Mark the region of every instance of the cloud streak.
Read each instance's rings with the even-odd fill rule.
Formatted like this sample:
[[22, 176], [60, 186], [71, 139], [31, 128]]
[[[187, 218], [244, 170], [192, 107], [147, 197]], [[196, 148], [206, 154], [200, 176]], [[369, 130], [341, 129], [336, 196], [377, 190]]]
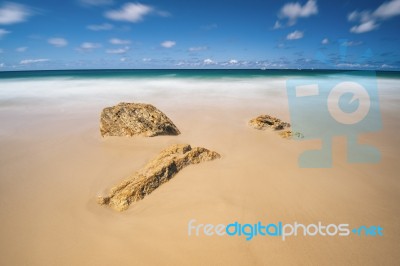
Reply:
[[113, 4], [113, 0], [80, 0], [80, 3], [85, 6], [102, 6], [109, 5]]
[[92, 50], [100, 48], [102, 45], [99, 43], [85, 42], [81, 44], [76, 50], [80, 52], [91, 52]]
[[105, 31], [113, 29], [113, 25], [108, 23], [102, 23], [104, 24], [94, 25], [96, 24], [90, 25], [89, 26], [88, 24], [87, 29], [94, 31]]
[[20, 64], [25, 65], [35, 63], [44, 62], [51, 61], [48, 59], [24, 59], [26, 60], [22, 60], [21, 59]]
[[273, 28], [274, 29], [278, 29], [283, 28], [283, 25], [279, 22], [281, 21], [277, 20], [274, 25]]
[[114, 49], [110, 49], [106, 50], [106, 53], [111, 54], [124, 54], [129, 51], [130, 48], [129, 47], [125, 47], [125, 48]]
[[361, 41], [346, 41], [342, 43], [339, 45], [347, 47], [356, 46], [362, 45], [364, 43]]
[[191, 47], [187, 50], [190, 52], [197, 52], [206, 50], [209, 48], [206, 46], [199, 46], [195, 47]]
[[64, 47], [68, 45], [68, 43], [66, 39], [62, 38], [50, 38], [49, 40], [48, 38], [48, 43], [56, 47]]
[[10, 33], [11, 33], [11, 32], [4, 29], [0, 29], [0, 39], [6, 35]]
[[17, 52], [24, 52], [29, 48], [27, 47], [19, 47], [15, 49]]
[[110, 43], [116, 45], [123, 45], [130, 44], [131, 42], [130, 40], [126, 40], [115, 38], [113, 38], [109, 40]]

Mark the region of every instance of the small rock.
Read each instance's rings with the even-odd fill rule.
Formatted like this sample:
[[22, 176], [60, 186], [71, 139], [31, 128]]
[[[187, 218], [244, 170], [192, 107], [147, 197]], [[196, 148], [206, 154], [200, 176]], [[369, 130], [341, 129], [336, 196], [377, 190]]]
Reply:
[[275, 130], [282, 130], [291, 126], [290, 125], [289, 123], [284, 122], [277, 118], [269, 115], [261, 115], [249, 121], [250, 126], [251, 126], [256, 129], [263, 130], [269, 128], [271, 128]]
[[279, 135], [283, 138], [290, 138], [294, 135], [293, 134], [291, 130], [286, 130], [279, 133]]
[[298, 132], [294, 132], [290, 130], [286, 130], [279, 133], [279, 135], [283, 138], [289, 138], [287, 139], [294, 138], [300, 139], [304, 138], [304, 135], [302, 133]]
[[178, 135], [181, 133], [171, 120], [162, 112], [152, 105], [140, 103], [124, 103], [122, 102], [115, 106], [104, 108], [101, 114], [100, 123], [100, 131], [102, 136], [132, 136], [139, 135], [149, 137], [160, 135]]

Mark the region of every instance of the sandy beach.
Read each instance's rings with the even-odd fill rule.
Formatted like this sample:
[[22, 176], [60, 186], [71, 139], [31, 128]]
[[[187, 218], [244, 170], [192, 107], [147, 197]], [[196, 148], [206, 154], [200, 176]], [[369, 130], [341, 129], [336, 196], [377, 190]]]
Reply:
[[[346, 160], [346, 140], [344, 136], [333, 139], [333, 167], [324, 169], [300, 168], [297, 163], [298, 157], [305, 149], [317, 148], [322, 144], [317, 140], [294, 141], [281, 138], [274, 131], [258, 131], [248, 126], [248, 120], [262, 114], [270, 114], [290, 122], [289, 110], [284, 78], [223, 79], [196, 81], [189, 79], [86, 79], [51, 78], [31, 80], [0, 80], [0, 210], [1, 216], [0, 265], [361, 265], [397, 265], [400, 261], [400, 181], [399, 177], [400, 81], [392, 79], [379, 79], [378, 84], [383, 127], [381, 131], [360, 135], [360, 142], [372, 144], [381, 151], [381, 161], [376, 164], [349, 164]], [[140, 168], [163, 149], [176, 143], [186, 143], [211, 149], [221, 154], [222, 159], [186, 167], [170, 181], [124, 212], [118, 212], [95, 203], [97, 196], [105, 194], [114, 185]], [[199, 223], [225, 224], [237, 221], [243, 223], [269, 222], [332, 223], [384, 227], [384, 237], [352, 236], [347, 237], [299, 236], [286, 239], [267, 237], [256, 237], [247, 242], [244, 237], [188, 236], [188, 222], [194, 218]], [[122, 102], [151, 103], [168, 115], [182, 133], [178, 136], [138, 137], [101, 137], [99, 131], [99, 116], [102, 108]]]

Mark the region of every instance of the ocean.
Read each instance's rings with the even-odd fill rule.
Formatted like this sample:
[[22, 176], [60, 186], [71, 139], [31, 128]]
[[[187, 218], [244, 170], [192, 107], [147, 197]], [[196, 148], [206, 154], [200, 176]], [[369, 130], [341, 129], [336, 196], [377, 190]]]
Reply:
[[26, 101], [42, 105], [58, 103], [79, 103], [83, 102], [87, 105], [104, 105], [115, 104], [121, 101], [138, 102], [155, 102], [157, 98], [164, 104], [180, 106], [184, 103], [194, 106], [221, 105], [221, 104], [234, 105], [247, 102], [257, 103], [261, 106], [265, 106], [265, 99], [269, 99], [269, 106], [277, 105], [277, 98], [287, 98], [287, 81], [291, 79], [304, 78], [315, 78], [321, 80], [336, 80], [338, 76], [352, 76], [367, 72], [366, 78], [376, 77], [381, 94], [396, 92], [400, 87], [400, 72], [381, 71], [375, 72], [371, 71], [325, 70], [271, 70], [249, 69], [150, 69], [122, 70], [118, 69], [102, 70], [96, 70], [54, 70], [32, 71], [14, 71], [0, 72], [0, 108], [10, 107], [16, 102], [20, 103]]
[[[0, 79], [33, 78], [55, 78], [57, 77], [66, 78], [137, 78], [178, 77], [179, 78], [227, 78], [262, 77], [276, 77], [299, 76], [318, 76], [323, 75], [346, 74], [350, 75], [354, 72], [358, 72], [355, 70], [302, 70], [292, 69], [284, 70], [274, 69], [270, 70], [252, 69], [166, 69], [96, 69], [88, 70], [51, 70], [29, 71], [6, 71], [0, 72]], [[400, 71], [370, 71], [376, 73], [377, 77], [386, 78], [400, 78]]]

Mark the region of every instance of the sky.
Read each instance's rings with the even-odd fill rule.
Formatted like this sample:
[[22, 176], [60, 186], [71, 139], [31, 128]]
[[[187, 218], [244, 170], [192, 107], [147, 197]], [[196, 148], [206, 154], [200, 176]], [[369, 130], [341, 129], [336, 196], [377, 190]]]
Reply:
[[20, 70], [77, 69], [196, 68], [200, 68], [336, 69], [400, 70], [400, 0], [379, 1], [349, 0], [302, 0], [298, 1], [276, 0], [163, 0], [145, 1], [103, 0], [20, 0], [0, 2], [0, 71]]

